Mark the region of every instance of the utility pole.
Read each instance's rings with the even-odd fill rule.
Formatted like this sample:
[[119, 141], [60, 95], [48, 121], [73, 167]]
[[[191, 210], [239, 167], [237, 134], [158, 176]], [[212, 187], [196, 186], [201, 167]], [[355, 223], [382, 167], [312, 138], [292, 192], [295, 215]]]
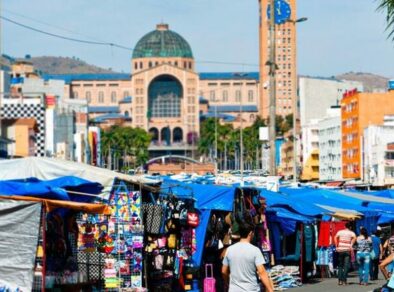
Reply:
[[269, 74], [270, 78], [269, 83], [269, 132], [270, 156], [270, 175], [275, 177], [276, 173], [276, 163], [275, 159], [276, 155], [276, 124], [276, 86], [276, 49], [275, 10], [275, 0], [270, 0], [270, 17], [269, 21], [270, 25], [270, 54], [269, 63], [270, 69]]

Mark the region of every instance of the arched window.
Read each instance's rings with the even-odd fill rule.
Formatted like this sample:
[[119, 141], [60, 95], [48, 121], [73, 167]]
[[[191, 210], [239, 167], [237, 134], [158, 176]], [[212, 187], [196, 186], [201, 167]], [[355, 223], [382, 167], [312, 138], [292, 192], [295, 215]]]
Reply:
[[161, 141], [166, 144], [169, 145], [171, 144], [171, 132], [169, 126], [162, 128], [161, 131]]
[[174, 63], [175, 66], [178, 66], [178, 62], [176, 60]]
[[143, 64], [144, 63], [140, 62], [140, 69], [143, 69]]
[[181, 99], [183, 95], [183, 89], [181, 84], [175, 77], [168, 75], [161, 75], [154, 79], [150, 84], [148, 90], [148, 102], [149, 114], [151, 118], [181, 117]]
[[78, 92], [77, 91], [73, 91], [73, 98], [78, 98]]
[[91, 92], [90, 91], [86, 91], [85, 96], [86, 99], [89, 104], [91, 101]]
[[130, 96], [129, 91], [124, 91], [123, 96], [123, 97], [127, 97]]
[[159, 138], [159, 132], [157, 128], [151, 128], [149, 129], [149, 133], [151, 136], [151, 141], [154, 142], [158, 142]]
[[116, 103], [117, 99], [115, 90], [114, 92], [113, 90], [111, 93], [111, 103]]
[[181, 128], [180, 127], [176, 127], [173, 131], [173, 142], [175, 143], [179, 143], [183, 141], [183, 132]]
[[138, 68], [138, 63], [136, 61], [134, 65], [135, 70], [139, 69]]
[[104, 92], [103, 91], [99, 91], [98, 96], [98, 102], [100, 103], [104, 103]]

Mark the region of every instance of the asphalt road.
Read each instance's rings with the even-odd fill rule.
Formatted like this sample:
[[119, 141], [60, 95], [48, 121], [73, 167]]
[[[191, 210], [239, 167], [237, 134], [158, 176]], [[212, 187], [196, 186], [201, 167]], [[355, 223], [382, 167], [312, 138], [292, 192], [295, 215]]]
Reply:
[[386, 281], [382, 280], [383, 276], [379, 274], [379, 280], [375, 281], [371, 281], [368, 286], [360, 286], [358, 277], [357, 272], [353, 272], [349, 274], [348, 282], [348, 286], [338, 286], [338, 282], [336, 278], [315, 279], [316, 281], [315, 283], [305, 284], [302, 287], [289, 289], [285, 291], [294, 292], [298, 292], [302, 291], [309, 292], [328, 292], [332, 291], [357, 292], [363, 292], [372, 291], [376, 288], [381, 287]]

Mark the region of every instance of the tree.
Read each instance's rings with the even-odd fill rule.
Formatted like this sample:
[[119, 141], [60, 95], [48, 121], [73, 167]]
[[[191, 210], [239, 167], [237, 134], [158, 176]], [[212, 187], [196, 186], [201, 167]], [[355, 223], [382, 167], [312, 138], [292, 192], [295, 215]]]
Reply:
[[123, 164], [131, 158], [137, 166], [143, 165], [148, 159], [148, 148], [152, 137], [144, 130], [139, 128], [113, 126], [108, 129], [103, 131], [102, 136], [102, 148], [103, 156], [107, 158], [107, 162], [108, 168], [112, 168], [112, 156], [118, 160], [122, 157]]
[[394, 0], [379, 0], [380, 3], [378, 7], [378, 10], [387, 12], [386, 13], [386, 20], [387, 24], [386, 29], [388, 32], [389, 33], [388, 38], [392, 38], [390, 39], [394, 40]]

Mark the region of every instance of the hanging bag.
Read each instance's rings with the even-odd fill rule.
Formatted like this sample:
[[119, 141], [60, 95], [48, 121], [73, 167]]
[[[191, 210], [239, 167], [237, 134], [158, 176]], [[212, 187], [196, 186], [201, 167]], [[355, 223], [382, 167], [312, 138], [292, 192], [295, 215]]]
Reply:
[[151, 199], [152, 203], [144, 204], [143, 207], [143, 213], [145, 232], [149, 234], [157, 235], [160, 234], [161, 230], [163, 213], [164, 213], [163, 206], [159, 204], [156, 203], [152, 194], [151, 195]]
[[216, 280], [213, 275], [213, 265], [211, 264], [206, 264], [205, 267], [205, 271], [204, 286], [203, 292], [216, 292], [216, 286], [215, 288], [216, 282]]

